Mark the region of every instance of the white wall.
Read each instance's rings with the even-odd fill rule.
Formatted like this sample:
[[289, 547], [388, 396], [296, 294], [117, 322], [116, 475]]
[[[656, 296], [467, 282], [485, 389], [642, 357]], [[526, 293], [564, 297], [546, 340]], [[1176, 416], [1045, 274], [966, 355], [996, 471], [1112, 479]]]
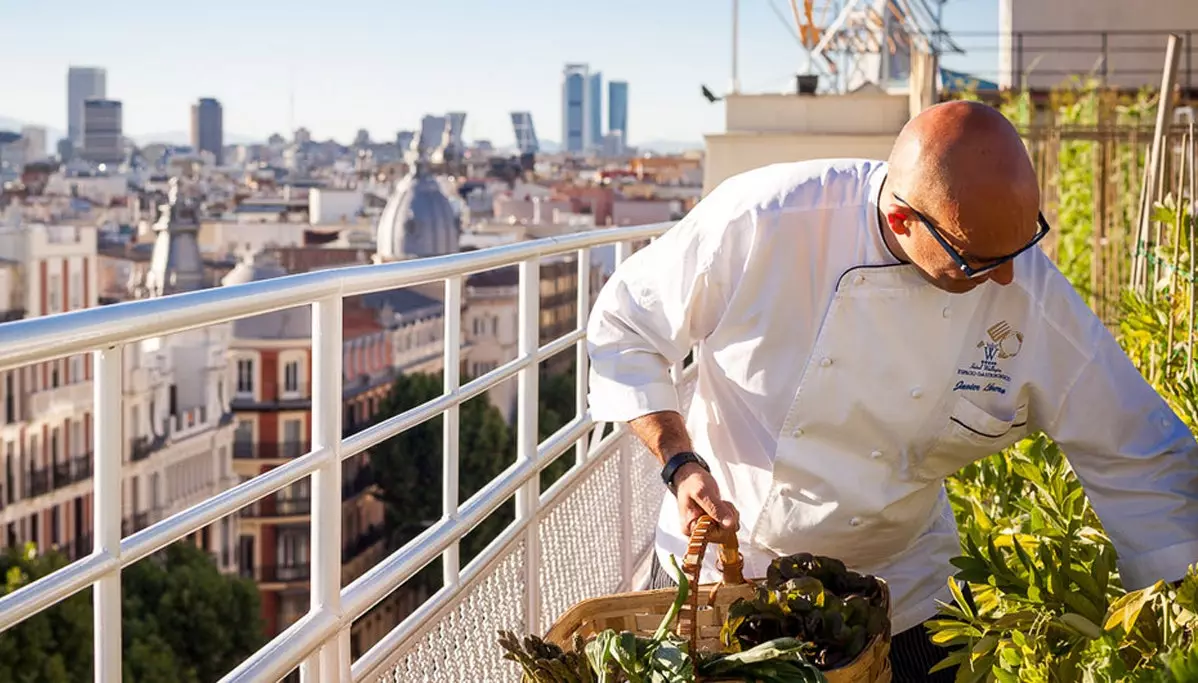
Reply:
[[[999, 0], [999, 84], [1005, 87], [1017, 82], [1018, 74], [1035, 64], [1028, 78], [1030, 86], [1045, 88], [1056, 86], [1068, 77], [1058, 72], [1091, 73], [1102, 54], [1102, 31], [1176, 31], [1182, 33], [1193, 31], [1198, 42], [1198, 0], [1148, 0], [1144, 2], [1129, 2], [1125, 0]], [[1167, 37], [1163, 33], [1155, 35], [1108, 35], [1109, 58], [1107, 65], [1109, 84], [1130, 87], [1145, 85], [1159, 86]], [[1029, 35], [1053, 31], [1089, 32], [1089, 35]], [[1190, 46], [1192, 64], [1198, 71], [1198, 49]], [[1184, 86], [1186, 57], [1183, 53], [1181, 61], [1181, 79]], [[1021, 57], [1017, 35], [1024, 32]], [[1198, 74], [1194, 74], [1191, 87], [1198, 87]], [[1119, 52], [1133, 47], [1137, 52]]]
[[309, 193], [309, 211], [311, 224], [315, 225], [319, 224], [352, 222], [356, 216], [363, 208], [364, 202], [363, 193], [359, 190], [348, 190], [313, 188]]

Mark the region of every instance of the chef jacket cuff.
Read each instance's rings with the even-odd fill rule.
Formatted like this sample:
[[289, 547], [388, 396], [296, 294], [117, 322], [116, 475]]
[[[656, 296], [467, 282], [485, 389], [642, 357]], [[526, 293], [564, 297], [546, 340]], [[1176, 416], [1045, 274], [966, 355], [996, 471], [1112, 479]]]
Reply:
[[623, 384], [600, 377], [592, 376], [590, 382], [589, 399], [591, 418], [597, 422], [627, 422], [650, 413], [665, 411], [681, 412], [677, 388], [671, 381], [655, 382], [639, 386]]
[[1130, 591], [1147, 587], [1159, 581], [1173, 582], [1184, 577], [1189, 567], [1198, 562], [1198, 540], [1190, 540], [1160, 549], [1121, 559], [1120, 563], [1120, 575], [1125, 589]]

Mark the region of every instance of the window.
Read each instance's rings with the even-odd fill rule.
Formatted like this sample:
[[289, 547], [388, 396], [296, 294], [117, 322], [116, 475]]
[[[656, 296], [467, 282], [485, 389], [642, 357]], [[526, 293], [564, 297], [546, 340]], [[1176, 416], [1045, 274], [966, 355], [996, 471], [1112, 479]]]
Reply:
[[10, 371], [5, 374], [5, 419], [7, 424], [12, 424], [15, 420], [15, 396], [13, 375]]
[[252, 394], [254, 386], [253, 367], [253, 361], [250, 359], [239, 359], [237, 362], [237, 394]]
[[51, 388], [58, 388], [60, 385], [60, 362], [56, 360], [51, 362], [50, 369]]
[[299, 445], [302, 441], [302, 421], [298, 419], [288, 419], [283, 421], [283, 440], [285, 443]]
[[140, 410], [138, 405], [132, 405], [130, 413], [130, 423], [128, 429], [128, 437], [131, 439], [137, 439], [140, 435]]
[[285, 373], [284, 382], [284, 391], [291, 393], [299, 392], [299, 361], [292, 361], [285, 364], [284, 369]]
[[69, 286], [69, 294], [70, 310], [75, 310], [83, 307], [83, 285], [81, 273], [76, 272], [71, 274]]
[[240, 443], [248, 443], [253, 441], [254, 428], [254, 423], [249, 420], [238, 420], [234, 434], [234, 441]]
[[53, 274], [48, 277], [47, 294], [47, 299], [48, 313], [57, 313], [62, 312], [63, 308], [61, 275]]
[[81, 421], [76, 420], [70, 423], [70, 433], [71, 457], [85, 453], [83, 429]]

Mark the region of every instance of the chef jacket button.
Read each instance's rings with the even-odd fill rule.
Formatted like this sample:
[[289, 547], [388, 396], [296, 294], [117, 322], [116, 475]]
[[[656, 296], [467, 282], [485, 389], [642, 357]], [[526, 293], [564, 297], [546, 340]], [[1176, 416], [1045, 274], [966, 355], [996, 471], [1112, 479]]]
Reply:
[[803, 436], [804, 432], [801, 428], [797, 428], [792, 431], [792, 436], [796, 438]]
[[853, 280], [854, 284], [859, 285], [863, 284], [865, 281], [865, 277], [862, 275], [856, 275]]
[[854, 527], [859, 526], [862, 522], [861, 518], [858, 517], [854, 517], [849, 520], [849, 524]]
[[871, 458], [876, 459], [880, 458], [883, 454], [881, 450], [875, 450], [870, 453]]
[[910, 395], [913, 399], [919, 399], [923, 395], [922, 388], [916, 387], [911, 390]]
[[825, 357], [820, 360], [820, 366], [825, 367], [831, 366], [833, 362], [831, 358]]
[[947, 318], [949, 318], [951, 314], [951, 309], [947, 306], [943, 308], [942, 313], [942, 317]]

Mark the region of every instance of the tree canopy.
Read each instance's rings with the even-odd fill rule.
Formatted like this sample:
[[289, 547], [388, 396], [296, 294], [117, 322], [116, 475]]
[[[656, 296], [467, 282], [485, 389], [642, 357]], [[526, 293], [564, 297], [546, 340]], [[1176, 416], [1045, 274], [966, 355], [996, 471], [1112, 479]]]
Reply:
[[[123, 680], [141, 683], [205, 683], [217, 680], [265, 643], [257, 588], [250, 580], [222, 575], [207, 553], [187, 542], [178, 542], [122, 571], [122, 616]], [[92, 592], [89, 588], [7, 630], [0, 639], [0, 680], [18, 683], [66, 683], [93, 678], [93, 637]], [[37, 555], [30, 544], [23, 548], [10, 548], [0, 555], [0, 567], [5, 575], [0, 594], [7, 594], [67, 564], [59, 552]]]

